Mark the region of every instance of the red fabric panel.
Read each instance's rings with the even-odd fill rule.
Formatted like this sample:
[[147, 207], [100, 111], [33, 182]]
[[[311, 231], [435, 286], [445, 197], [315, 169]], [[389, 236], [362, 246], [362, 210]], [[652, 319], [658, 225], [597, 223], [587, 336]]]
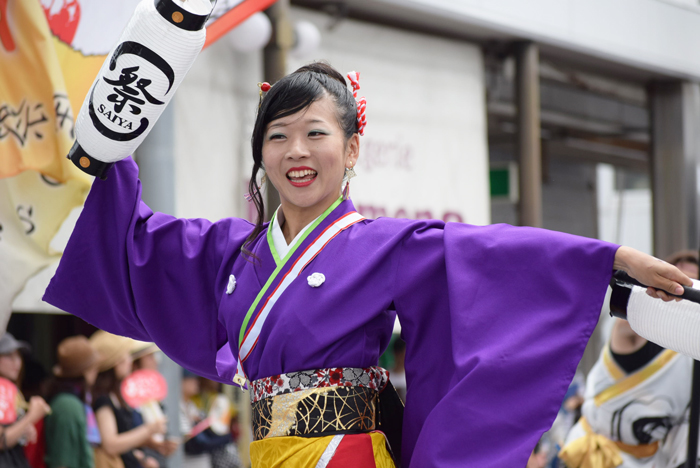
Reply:
[[[211, 24], [207, 29], [206, 39], [203, 48], [206, 48], [236, 26], [246, 20], [253, 14], [266, 9], [273, 4], [277, 0], [245, 0], [240, 3], [224, 14]], [[5, 0], [0, 0], [1, 3]]]
[[327, 466], [327, 468], [376, 468], [371, 438], [369, 434], [353, 434], [351, 435], [345, 435], [338, 447], [335, 454]]
[[32, 468], [47, 468], [44, 459], [46, 452], [46, 442], [44, 430], [44, 418], [35, 423], [35, 428], [37, 432], [37, 441], [34, 443], [27, 444], [24, 448], [25, 455], [29, 463]]

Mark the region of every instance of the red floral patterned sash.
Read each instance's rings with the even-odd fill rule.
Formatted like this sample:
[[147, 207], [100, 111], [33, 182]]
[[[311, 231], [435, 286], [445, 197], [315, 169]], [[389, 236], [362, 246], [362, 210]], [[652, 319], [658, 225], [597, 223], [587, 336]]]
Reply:
[[252, 387], [250, 393], [251, 402], [255, 403], [266, 398], [311, 389], [338, 386], [364, 387], [380, 392], [385, 388], [389, 378], [389, 372], [381, 367], [375, 366], [367, 368], [330, 368], [311, 370], [275, 375], [265, 378], [256, 380], [251, 383]]

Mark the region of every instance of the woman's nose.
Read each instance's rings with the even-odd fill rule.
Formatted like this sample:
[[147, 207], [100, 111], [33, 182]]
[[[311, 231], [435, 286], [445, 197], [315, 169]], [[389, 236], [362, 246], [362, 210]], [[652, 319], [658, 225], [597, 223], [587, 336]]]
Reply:
[[300, 138], [291, 138], [286, 157], [290, 159], [295, 159], [304, 158], [309, 156], [309, 149], [304, 139]]

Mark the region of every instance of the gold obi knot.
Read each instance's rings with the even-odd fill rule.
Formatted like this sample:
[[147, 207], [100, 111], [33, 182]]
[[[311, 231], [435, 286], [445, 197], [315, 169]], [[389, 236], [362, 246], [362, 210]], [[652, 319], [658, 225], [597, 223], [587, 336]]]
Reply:
[[580, 423], [586, 434], [566, 445], [559, 453], [559, 458], [570, 468], [614, 468], [620, 466], [623, 462], [620, 452], [625, 452], [637, 458], [646, 458], [656, 454], [660, 442], [642, 445], [631, 445], [609, 439], [594, 432], [585, 418], [581, 417]]

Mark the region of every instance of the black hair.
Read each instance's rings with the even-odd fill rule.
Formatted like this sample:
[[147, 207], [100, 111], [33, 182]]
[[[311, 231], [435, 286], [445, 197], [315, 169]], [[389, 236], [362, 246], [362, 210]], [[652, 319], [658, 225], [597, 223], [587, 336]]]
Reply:
[[697, 265], [699, 264], [698, 259], [698, 250], [683, 250], [674, 253], [669, 256], [665, 259], [666, 262], [676, 266], [681, 262], [685, 262]]
[[246, 247], [261, 233], [265, 214], [264, 199], [256, 183], [258, 171], [263, 167], [262, 150], [267, 125], [274, 120], [294, 114], [307, 108], [314, 102], [328, 95], [333, 99], [336, 105], [338, 122], [347, 140], [358, 131], [356, 102], [342, 74], [325, 62], [315, 62], [302, 67], [275, 83], [261, 100], [258, 110], [251, 140], [253, 160], [254, 164], [249, 184], [249, 192], [257, 212], [256, 227], [246, 240], [243, 247], [243, 254], [254, 256]]
[[54, 377], [50, 382], [46, 400], [50, 402], [54, 397], [61, 393], [65, 393], [72, 394], [79, 398], [82, 402], [86, 403], [86, 396], [88, 389], [88, 383], [83, 375], [72, 378], [68, 378]]
[[32, 396], [43, 396], [51, 377], [49, 375], [43, 366], [35, 357], [29, 355], [25, 357], [21, 377], [21, 378], [17, 380], [21, 382], [21, 388], [25, 398], [29, 399]]
[[111, 393], [115, 394], [120, 404], [124, 408], [128, 408], [121, 393], [121, 384], [122, 380], [117, 377], [114, 367], [100, 372], [99, 371], [92, 389], [92, 393], [93, 401], [100, 397], [107, 396]]

